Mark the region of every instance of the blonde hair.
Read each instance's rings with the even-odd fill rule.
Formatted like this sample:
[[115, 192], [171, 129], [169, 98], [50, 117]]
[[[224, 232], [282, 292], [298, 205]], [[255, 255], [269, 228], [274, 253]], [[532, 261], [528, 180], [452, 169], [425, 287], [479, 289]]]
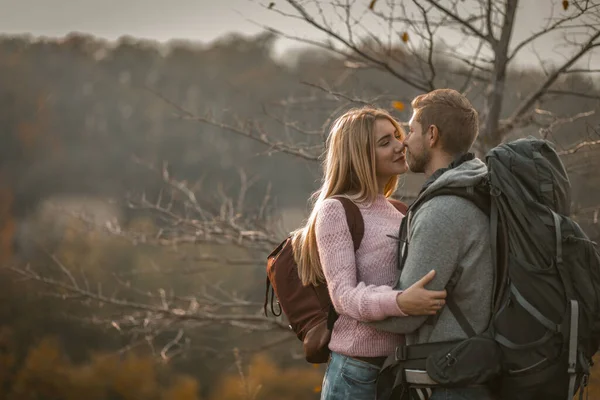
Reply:
[[456, 156], [468, 152], [478, 135], [479, 127], [478, 114], [468, 99], [456, 90], [450, 89], [439, 89], [416, 97], [411, 103], [416, 121], [421, 124], [424, 134], [432, 124], [438, 129], [442, 149], [449, 154]]
[[[375, 165], [374, 125], [377, 120], [386, 119], [393, 124], [401, 138], [405, 138], [405, 132], [395, 119], [385, 110], [367, 107], [350, 110], [338, 118], [333, 124], [326, 142], [326, 151], [323, 164], [324, 174], [321, 188], [312, 195], [314, 206], [305, 226], [292, 233], [292, 244], [300, 278], [304, 285], [317, 285], [325, 280], [320, 261], [318, 252], [315, 229], [316, 219], [319, 209], [324, 200], [337, 195], [345, 195], [356, 202], [373, 202], [379, 193]], [[384, 187], [384, 194], [387, 198], [394, 193], [398, 184], [398, 176], [392, 176]]]

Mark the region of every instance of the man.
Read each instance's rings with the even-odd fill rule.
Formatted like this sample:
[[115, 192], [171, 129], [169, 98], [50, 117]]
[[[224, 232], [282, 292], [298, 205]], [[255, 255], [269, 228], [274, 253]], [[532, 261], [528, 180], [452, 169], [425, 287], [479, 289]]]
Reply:
[[[397, 289], [406, 289], [433, 268], [437, 274], [427, 289], [442, 290], [452, 281], [455, 285], [449, 296], [462, 313], [474, 331], [479, 334], [487, 328], [491, 314], [493, 285], [493, 268], [491, 255], [489, 217], [471, 201], [454, 195], [438, 195], [422, 203], [416, 210], [411, 209], [406, 217], [406, 239], [399, 244], [405, 248], [398, 261], [402, 271], [397, 285]], [[452, 89], [440, 89], [417, 97], [412, 101], [413, 115], [410, 121], [410, 131], [405, 141], [407, 160], [410, 170], [417, 173], [424, 173], [427, 179], [417, 201], [435, 190], [452, 187], [470, 187], [481, 181], [487, 173], [486, 165], [468, 152], [478, 134], [478, 114], [466, 97]], [[469, 336], [448, 306], [444, 308], [435, 318], [419, 317], [400, 317], [372, 323], [378, 329], [406, 334], [407, 345], [465, 339]], [[475, 387], [463, 388], [434, 388], [431, 399], [492, 399], [487, 387]]]

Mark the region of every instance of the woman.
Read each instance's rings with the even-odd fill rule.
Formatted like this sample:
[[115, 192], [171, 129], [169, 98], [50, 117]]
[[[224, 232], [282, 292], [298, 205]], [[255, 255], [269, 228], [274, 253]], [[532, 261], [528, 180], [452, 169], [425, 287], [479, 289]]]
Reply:
[[[306, 226], [295, 232], [293, 236], [294, 254], [302, 281], [306, 285], [326, 281], [333, 304], [339, 316], [334, 325], [329, 346], [332, 353], [325, 375], [321, 395], [321, 400], [354, 399], [375, 399], [376, 377], [383, 361], [404, 339], [401, 335], [379, 331], [361, 322], [380, 320], [390, 316], [423, 315], [435, 314], [444, 304], [445, 291], [427, 291], [422, 286], [433, 278], [433, 271], [403, 293], [392, 289], [397, 277], [397, 243], [395, 239], [403, 216], [387, 199], [397, 188], [398, 176], [408, 171], [403, 143], [404, 131], [385, 110], [370, 108], [351, 109], [335, 121], [327, 140], [323, 183]], [[356, 203], [364, 219], [364, 238], [355, 254], [352, 240], [342, 204], [331, 196], [346, 196]]]

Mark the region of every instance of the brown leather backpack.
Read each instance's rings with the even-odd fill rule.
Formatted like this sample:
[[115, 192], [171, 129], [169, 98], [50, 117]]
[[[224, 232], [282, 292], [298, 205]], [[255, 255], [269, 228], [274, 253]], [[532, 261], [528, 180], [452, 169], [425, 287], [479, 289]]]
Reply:
[[[305, 358], [309, 363], [324, 363], [328, 361], [330, 351], [328, 347], [334, 323], [338, 316], [331, 302], [326, 283], [322, 283], [317, 286], [311, 285], [304, 286], [300, 280], [296, 263], [294, 259], [291, 238], [287, 237], [268, 257], [266, 269], [267, 273], [264, 311], [266, 316], [269, 303], [269, 291], [271, 312], [277, 317], [283, 311], [290, 324], [290, 328], [303, 343]], [[364, 222], [359, 209], [352, 201], [345, 197], [335, 196], [334, 198], [341, 202], [344, 208], [348, 225], [352, 236], [355, 251], [359, 248], [364, 234]], [[407, 206], [400, 201], [388, 199], [401, 213], [406, 214]], [[273, 302], [276, 295], [279, 311], [275, 311]]]

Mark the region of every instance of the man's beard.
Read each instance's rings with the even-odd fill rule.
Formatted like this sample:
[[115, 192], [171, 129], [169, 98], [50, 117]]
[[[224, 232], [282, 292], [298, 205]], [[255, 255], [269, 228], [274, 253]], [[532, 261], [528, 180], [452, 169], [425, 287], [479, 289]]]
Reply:
[[408, 151], [406, 155], [408, 165], [411, 172], [416, 173], [424, 173], [426, 167], [429, 162], [429, 153], [426, 149], [420, 154], [416, 155], [415, 153]]

